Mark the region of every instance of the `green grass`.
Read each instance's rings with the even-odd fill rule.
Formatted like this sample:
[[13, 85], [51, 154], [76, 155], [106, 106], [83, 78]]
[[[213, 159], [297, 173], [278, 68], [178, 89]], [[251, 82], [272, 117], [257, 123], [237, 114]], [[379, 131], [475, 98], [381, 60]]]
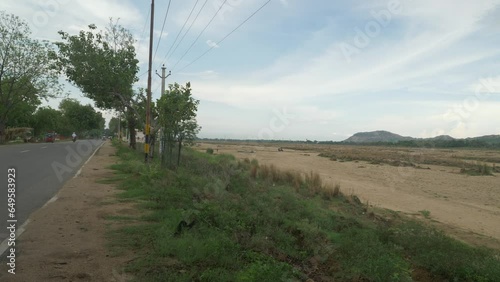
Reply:
[[430, 211], [426, 210], [422, 210], [418, 212], [420, 213], [426, 218], [430, 218]]
[[112, 167], [118, 172], [112, 181], [119, 181], [122, 192], [119, 198], [137, 201], [145, 211], [141, 223], [129, 225], [109, 233], [110, 247], [117, 256], [127, 250], [136, 251], [137, 257], [127, 265], [126, 269], [137, 277], [137, 281], [305, 281], [309, 278], [316, 281], [411, 281], [416, 270], [426, 273], [435, 280], [464, 281], [493, 281], [500, 276], [499, 252], [477, 249], [456, 241], [433, 229], [390, 213], [391, 221], [382, 220], [353, 197], [343, 196], [338, 185], [331, 187], [322, 183], [318, 175], [312, 172], [305, 175], [291, 171], [282, 171], [272, 166], [259, 165], [255, 160], [238, 161], [231, 155], [215, 155], [189, 150], [184, 150], [181, 165], [175, 172], [161, 169], [156, 160], [148, 167], [142, 162], [142, 153], [117, 145], [117, 154], [123, 161]]

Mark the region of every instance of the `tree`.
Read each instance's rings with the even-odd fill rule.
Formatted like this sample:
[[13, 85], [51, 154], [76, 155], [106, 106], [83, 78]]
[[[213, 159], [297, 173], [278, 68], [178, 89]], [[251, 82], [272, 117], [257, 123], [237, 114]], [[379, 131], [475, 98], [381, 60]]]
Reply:
[[97, 31], [96, 25], [89, 25], [89, 31], [82, 31], [77, 35], [70, 35], [64, 31], [59, 32], [63, 41], [56, 43], [59, 49], [58, 57], [60, 70], [65, 73], [69, 81], [81, 89], [85, 96], [95, 101], [96, 106], [102, 109], [114, 109], [118, 111], [127, 113], [127, 119], [130, 132], [130, 146], [135, 148], [135, 130], [137, 119], [141, 119], [134, 107], [132, 86], [137, 80], [138, 62], [136, 55], [133, 36], [129, 31], [111, 20], [108, 28], [104, 31]]
[[159, 125], [164, 128], [162, 136], [167, 147], [163, 149], [162, 164], [171, 166], [173, 162], [173, 150], [177, 142], [177, 165], [179, 165], [181, 156], [181, 150], [183, 142], [190, 144], [195, 138], [200, 129], [196, 121], [196, 116], [197, 108], [199, 104], [199, 100], [194, 99], [191, 95], [191, 86], [189, 81], [184, 87], [176, 83], [170, 85], [164, 96], [163, 94], [157, 103], [159, 118], [158, 116]]
[[125, 128], [126, 123], [122, 119], [120, 124], [120, 119], [115, 117], [112, 117], [109, 122], [108, 125], [109, 130], [110, 134], [114, 136], [118, 136], [118, 131], [119, 127], [121, 128]]
[[[41, 100], [37, 96], [35, 91], [30, 92], [19, 100], [15, 102], [13, 106], [11, 107], [6, 120], [6, 127], [23, 127], [28, 126], [32, 123], [33, 119], [33, 114], [41, 103]], [[2, 112], [2, 105], [7, 105], [2, 103], [0, 105], [0, 112]]]
[[54, 97], [61, 92], [61, 88], [58, 82], [58, 73], [53, 67], [53, 61], [50, 55], [51, 49], [50, 44], [45, 41], [41, 42], [30, 38], [31, 32], [26, 22], [22, 20], [17, 16], [0, 11], [0, 143], [4, 138], [4, 133], [6, 128], [10, 122], [15, 122], [16, 118], [22, 117], [31, 116], [40, 103], [40, 99], [46, 99], [50, 97]]
[[47, 107], [43, 107], [38, 109], [35, 113], [33, 117], [33, 121], [32, 126], [34, 129], [34, 136], [40, 135], [46, 132], [50, 132], [54, 131], [60, 134], [66, 134], [64, 127], [64, 123], [61, 111]]
[[67, 127], [71, 128], [71, 131], [75, 131], [79, 133], [79, 135], [95, 135], [91, 137], [95, 137], [96, 133], [97, 132], [93, 132], [93, 134], [89, 134], [90, 131], [95, 130], [101, 131], [104, 130], [104, 125], [105, 121], [101, 113], [95, 111], [95, 109], [90, 105], [81, 105], [80, 102], [74, 99], [63, 99], [60, 104], [59, 108], [62, 114], [63, 119], [66, 123]]

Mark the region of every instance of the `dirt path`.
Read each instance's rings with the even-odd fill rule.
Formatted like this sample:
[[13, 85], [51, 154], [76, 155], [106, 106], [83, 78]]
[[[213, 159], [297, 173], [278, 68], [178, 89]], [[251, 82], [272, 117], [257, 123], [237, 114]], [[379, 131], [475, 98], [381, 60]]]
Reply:
[[112, 223], [106, 220], [106, 216], [127, 213], [131, 211], [130, 204], [117, 203], [114, 196], [116, 192], [112, 185], [96, 183], [96, 180], [103, 179], [112, 174], [111, 170], [107, 169], [109, 165], [116, 162], [117, 158], [113, 157], [115, 150], [108, 141], [99, 149], [91, 160], [83, 167], [79, 176], [69, 180], [57, 194], [57, 199], [36, 212], [32, 215], [24, 233], [17, 240], [16, 244], [17, 250], [15, 275], [9, 274], [4, 262], [0, 267], [0, 281], [127, 281], [127, 277], [123, 275], [120, 266], [131, 258], [126, 256], [112, 257], [106, 246], [107, 241], [105, 234]]
[[499, 175], [475, 177], [459, 174], [456, 168], [429, 165], [430, 169], [421, 169], [398, 167], [386, 165], [374, 165], [363, 162], [344, 162], [332, 161], [327, 158], [317, 156], [316, 152], [287, 150], [278, 153], [277, 148], [242, 145], [224, 145], [202, 144], [197, 149], [205, 151], [208, 147], [217, 149], [217, 153], [230, 153], [239, 158], [255, 158], [262, 164], [273, 164], [280, 168], [305, 172], [314, 171], [320, 174], [326, 183], [339, 183], [343, 192], [347, 194], [355, 194], [364, 202], [374, 206], [399, 211], [412, 216], [423, 218], [421, 211], [430, 211], [429, 222], [437, 225], [451, 235], [473, 244], [487, 246], [500, 249], [500, 180]]

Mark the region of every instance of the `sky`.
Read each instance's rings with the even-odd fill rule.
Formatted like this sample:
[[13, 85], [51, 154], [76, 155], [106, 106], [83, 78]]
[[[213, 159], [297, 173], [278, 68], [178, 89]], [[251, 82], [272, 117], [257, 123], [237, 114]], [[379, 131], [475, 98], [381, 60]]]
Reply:
[[[191, 82], [194, 97], [200, 100], [197, 119], [202, 128], [199, 137], [209, 138], [342, 141], [357, 132], [385, 130], [406, 136], [429, 137], [446, 134], [458, 138], [472, 137], [500, 133], [500, 0], [371, 0], [316, 0], [312, 1], [286, 0], [171, 0], [155, 0], [152, 87], [153, 101], [160, 97], [160, 78], [154, 73], [164, 64], [171, 73], [166, 84]], [[104, 30], [110, 18], [116, 19], [135, 36], [140, 69], [135, 87], [147, 87], [150, 0], [24, 0], [0, 2], [0, 9], [18, 16], [28, 22], [34, 38], [54, 41], [61, 40], [56, 31], [62, 30], [75, 35], [91, 23]], [[66, 85], [71, 97], [91, 104], [76, 87]], [[61, 99], [53, 99], [44, 104], [56, 109]], [[115, 113], [105, 112], [107, 120]]]

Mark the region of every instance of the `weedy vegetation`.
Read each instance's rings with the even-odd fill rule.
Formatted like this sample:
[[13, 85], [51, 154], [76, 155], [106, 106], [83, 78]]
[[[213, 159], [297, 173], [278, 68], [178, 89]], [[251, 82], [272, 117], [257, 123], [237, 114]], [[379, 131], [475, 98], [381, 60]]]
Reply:
[[114, 165], [117, 183], [122, 191], [120, 198], [136, 201], [144, 214], [139, 221], [109, 233], [110, 248], [117, 254], [126, 250], [136, 253], [136, 258], [127, 264], [126, 270], [135, 276], [137, 281], [305, 281], [309, 279], [316, 281], [409, 281], [426, 276], [431, 281], [496, 281], [500, 275], [500, 255], [498, 251], [474, 248], [450, 238], [439, 231], [393, 213], [371, 210], [354, 196], [343, 195], [340, 185], [329, 185], [322, 182], [318, 174], [283, 170], [247, 159], [239, 161], [230, 155], [217, 155], [185, 149], [183, 161], [175, 171], [165, 170], [156, 164], [145, 165], [142, 161], [143, 154], [115, 143], [121, 163]]

